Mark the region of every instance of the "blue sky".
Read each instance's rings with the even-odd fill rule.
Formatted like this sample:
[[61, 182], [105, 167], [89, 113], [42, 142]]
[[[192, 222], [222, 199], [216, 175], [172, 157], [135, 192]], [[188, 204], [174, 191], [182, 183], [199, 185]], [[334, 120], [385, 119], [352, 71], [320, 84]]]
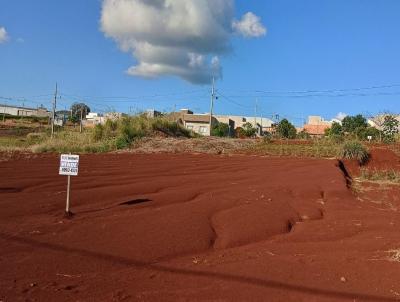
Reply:
[[[218, 98], [215, 109], [217, 113], [253, 115], [257, 98], [259, 111], [266, 117], [276, 113], [299, 125], [309, 115], [321, 115], [327, 118], [334, 118], [339, 112], [373, 114], [382, 111], [398, 112], [398, 99], [400, 95], [400, 2], [396, 0], [375, 1], [369, 0], [307, 0], [303, 1], [289, 0], [273, 1], [237, 0], [234, 19], [240, 20], [241, 16], [249, 11], [260, 17], [267, 30], [267, 35], [254, 38], [248, 38], [235, 35], [229, 38], [230, 51], [219, 55], [224, 78], [217, 81]], [[208, 112], [210, 85], [196, 85], [175, 76], [165, 76], [154, 79], [147, 79], [126, 74], [126, 69], [139, 63], [138, 58], [122, 50], [116, 41], [106, 36], [100, 28], [102, 0], [37, 0], [0, 0], [0, 26], [6, 29], [9, 39], [0, 45], [0, 96], [10, 100], [0, 99], [3, 102], [36, 106], [41, 103], [50, 108], [55, 82], [59, 85], [60, 92], [59, 109], [68, 108], [73, 101], [81, 100], [88, 103], [93, 111], [106, 111], [112, 109], [125, 112], [149, 108], [169, 111], [175, 108], [188, 107], [200, 112]]]

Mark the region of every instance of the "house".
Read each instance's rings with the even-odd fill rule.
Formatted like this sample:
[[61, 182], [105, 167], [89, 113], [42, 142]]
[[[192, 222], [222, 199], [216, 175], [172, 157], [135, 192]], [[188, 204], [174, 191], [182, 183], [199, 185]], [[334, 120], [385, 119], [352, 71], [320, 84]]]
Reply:
[[309, 134], [316, 137], [325, 135], [325, 130], [330, 128], [333, 122], [329, 121], [325, 121], [321, 116], [309, 116], [307, 125], [306, 123], [303, 129]]
[[[212, 115], [212, 126], [216, 125], [219, 123], [224, 123], [229, 125], [229, 135], [233, 137], [235, 133], [235, 129], [239, 128], [243, 128], [244, 124], [249, 123], [255, 128], [257, 129], [257, 134], [261, 135], [267, 131], [270, 131], [273, 127], [274, 123], [271, 119], [256, 117], [251, 117], [228, 115]], [[179, 123], [188, 129], [205, 136], [209, 136], [210, 130], [209, 123], [210, 125], [210, 117], [209, 113], [203, 114], [195, 114], [189, 109], [182, 109], [178, 112], [173, 112], [165, 116], [166, 118]]]
[[105, 118], [103, 115], [93, 112], [91, 112], [87, 114], [85, 118], [82, 122], [85, 127], [93, 127], [100, 124], [101, 125], [105, 123]]
[[16, 106], [3, 104], [0, 104], [0, 113], [3, 114], [14, 116], [22, 116], [43, 117], [49, 117], [52, 115], [51, 114], [45, 107], [41, 106], [37, 108], [32, 108]]
[[153, 118], [157, 117], [162, 116], [162, 113], [156, 110], [152, 109], [147, 109], [145, 113], [148, 118]]
[[257, 135], [261, 135], [267, 132], [272, 132], [273, 130], [274, 122], [271, 120], [267, 118], [257, 117], [240, 116], [228, 115], [214, 115], [217, 120], [217, 121], [222, 123], [226, 123], [231, 126], [232, 124], [233, 129], [242, 128], [243, 128], [244, 124], [249, 123], [255, 128], [257, 129]]
[[[173, 112], [165, 116], [168, 120], [174, 121], [181, 125], [187, 129], [204, 136], [210, 136], [210, 114], [194, 114], [192, 110], [186, 109], [182, 109], [178, 112]], [[212, 125], [216, 125], [218, 122], [213, 115], [212, 121]]]

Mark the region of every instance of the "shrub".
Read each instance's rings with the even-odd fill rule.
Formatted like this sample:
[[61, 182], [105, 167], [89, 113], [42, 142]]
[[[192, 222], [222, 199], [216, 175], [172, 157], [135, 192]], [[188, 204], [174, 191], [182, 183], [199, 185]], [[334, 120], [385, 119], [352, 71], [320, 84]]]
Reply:
[[190, 130], [187, 129], [182, 126], [176, 122], [170, 121], [164, 118], [157, 118], [151, 120], [152, 126], [151, 124], [152, 130], [154, 130], [159, 131], [165, 134], [170, 136], [187, 137], [191, 137], [193, 136]]
[[345, 143], [342, 147], [340, 156], [345, 159], [356, 159], [360, 164], [364, 164], [368, 159], [369, 158], [369, 154], [367, 150], [360, 142], [356, 141], [352, 141]]
[[103, 137], [104, 127], [101, 125], [99, 124], [95, 126], [93, 130], [93, 139], [96, 141], [100, 141]]
[[47, 137], [46, 133], [28, 133], [26, 137], [27, 139], [27, 143], [31, 145], [40, 143], [40, 142], [44, 141]]
[[268, 144], [272, 142], [272, 134], [268, 132], [267, 132], [264, 134], [263, 141], [264, 144]]
[[297, 135], [298, 140], [299, 139], [303, 139], [307, 140], [311, 138], [310, 134], [305, 130], [300, 131]]
[[118, 150], [127, 148], [129, 146], [131, 142], [129, 141], [128, 141], [127, 137], [123, 136], [120, 136], [116, 138], [115, 145]]
[[212, 136], [225, 137], [229, 136], [229, 125], [225, 123], [218, 123], [218, 124], [213, 126], [212, 132]]
[[248, 122], [244, 124], [242, 129], [243, 131], [243, 135], [247, 137], [254, 137], [257, 131], [257, 129], [249, 122]]

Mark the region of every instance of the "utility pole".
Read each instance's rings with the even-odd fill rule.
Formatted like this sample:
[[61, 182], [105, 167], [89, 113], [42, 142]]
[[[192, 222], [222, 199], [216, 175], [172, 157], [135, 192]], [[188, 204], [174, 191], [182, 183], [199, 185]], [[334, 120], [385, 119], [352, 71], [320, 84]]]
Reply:
[[258, 100], [256, 97], [254, 112], [254, 127], [257, 127], [257, 112]]
[[55, 118], [56, 104], [57, 100], [58, 88], [57, 83], [56, 83], [54, 99], [53, 104], [52, 116], [51, 131], [51, 138], [53, 138], [54, 134], [54, 126]]
[[215, 95], [215, 79], [213, 75], [212, 82], [211, 98], [210, 111], [209, 129], [209, 136], [211, 136], [212, 130], [212, 119], [214, 103]]
[[83, 113], [83, 109], [81, 106], [80, 115], [80, 133], [82, 133], [82, 127], [83, 129], [82, 123]]
[[3, 113], [3, 123], [5, 123], [5, 118], [6, 110], [7, 102], [5, 102]]

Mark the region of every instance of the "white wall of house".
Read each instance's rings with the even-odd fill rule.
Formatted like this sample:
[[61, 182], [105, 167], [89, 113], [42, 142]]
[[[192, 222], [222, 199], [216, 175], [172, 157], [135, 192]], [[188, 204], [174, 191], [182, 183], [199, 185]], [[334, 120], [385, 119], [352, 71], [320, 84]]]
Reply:
[[191, 130], [194, 132], [204, 136], [209, 136], [209, 125], [208, 123], [192, 122], [185, 122], [184, 126], [189, 130]]
[[4, 105], [0, 105], [0, 114], [6, 114], [14, 116], [34, 116], [45, 117], [49, 116], [49, 112], [43, 109], [38, 109], [13, 106]]
[[217, 122], [228, 123], [230, 119], [231, 120], [235, 122], [235, 128], [240, 127], [244, 127], [242, 126], [246, 123], [251, 123], [253, 127], [257, 127], [257, 124], [262, 125], [263, 128], [270, 128], [274, 122], [271, 120], [267, 118], [255, 117], [238, 116], [224, 115], [215, 115], [215, 118], [219, 121]]

